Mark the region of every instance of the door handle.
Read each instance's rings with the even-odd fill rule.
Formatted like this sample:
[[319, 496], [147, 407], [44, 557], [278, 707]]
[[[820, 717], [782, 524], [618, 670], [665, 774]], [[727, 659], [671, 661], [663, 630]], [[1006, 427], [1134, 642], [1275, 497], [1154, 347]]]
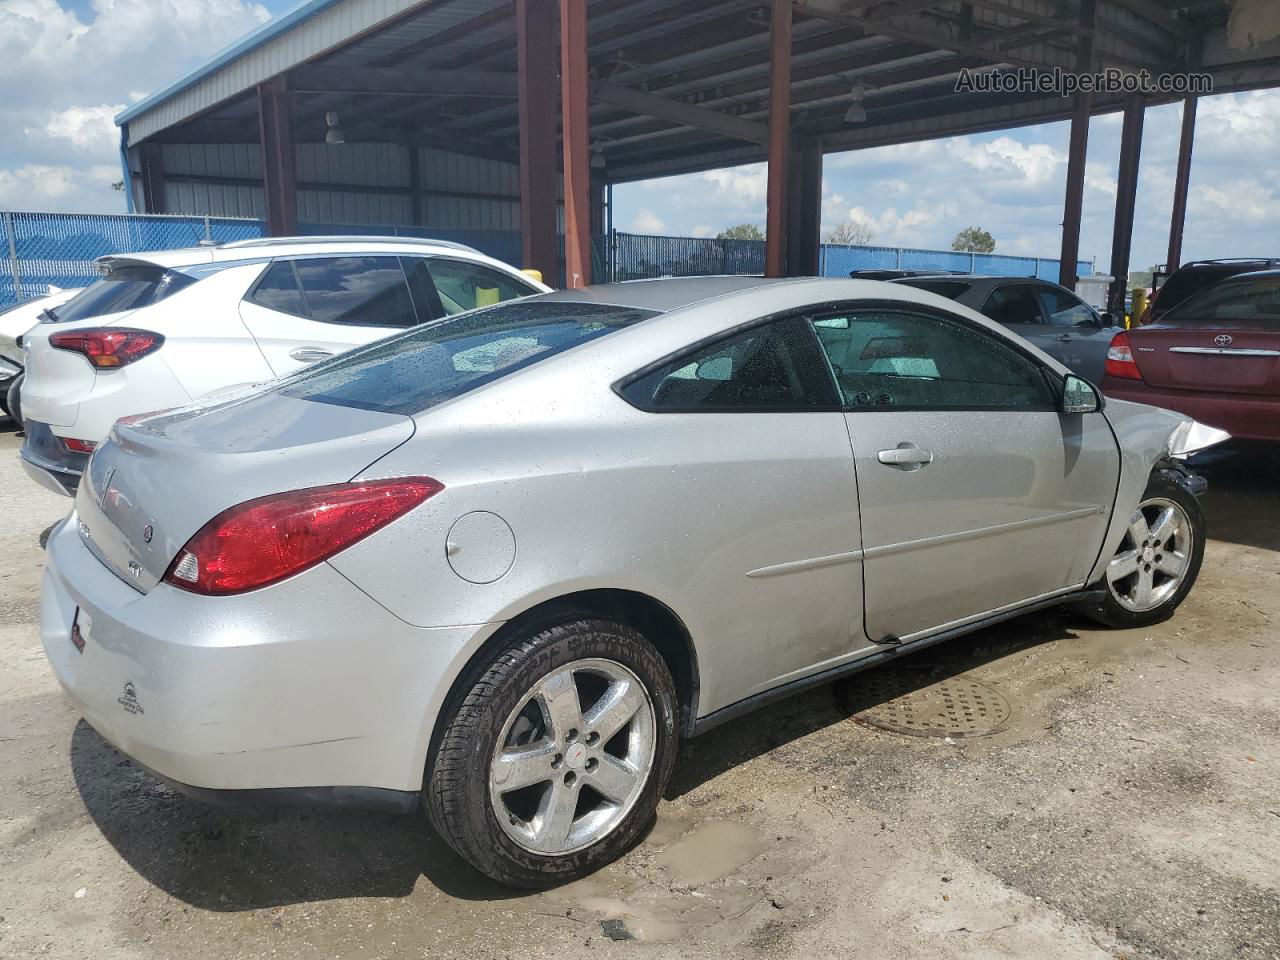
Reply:
[[296, 347], [288, 353], [290, 357], [300, 362], [308, 363], [315, 362], [334, 356], [334, 351], [322, 348], [314, 347]]
[[878, 451], [878, 462], [906, 471], [918, 470], [933, 461], [933, 454], [929, 451], [921, 449], [910, 443], [903, 443], [896, 448]]

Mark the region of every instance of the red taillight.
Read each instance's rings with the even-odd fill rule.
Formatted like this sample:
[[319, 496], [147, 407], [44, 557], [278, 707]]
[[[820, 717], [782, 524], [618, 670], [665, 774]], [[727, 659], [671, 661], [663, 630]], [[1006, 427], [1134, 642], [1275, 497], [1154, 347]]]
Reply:
[[1142, 375], [1134, 358], [1127, 332], [1120, 332], [1114, 336], [1108, 349], [1105, 362], [1105, 375], [1124, 379], [1142, 380]]
[[175, 557], [164, 577], [166, 582], [194, 592], [211, 595], [233, 594], [265, 586], [307, 569], [364, 538], [444, 489], [443, 484], [427, 476], [392, 480], [357, 482], [299, 490], [248, 501], [224, 511], [199, 530]]
[[143, 330], [123, 328], [92, 328], [69, 331], [57, 332], [48, 336], [52, 347], [82, 353], [96, 369], [114, 369], [130, 364], [160, 348], [165, 340], [161, 334]]
[[62, 440], [63, 444], [69, 451], [88, 454], [93, 452], [97, 444], [93, 442], [72, 438], [63, 437]]

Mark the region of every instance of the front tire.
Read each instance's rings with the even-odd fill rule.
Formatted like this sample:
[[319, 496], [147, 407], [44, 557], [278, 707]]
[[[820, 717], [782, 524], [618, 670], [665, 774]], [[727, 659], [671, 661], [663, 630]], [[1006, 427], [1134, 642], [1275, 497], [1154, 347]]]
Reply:
[[530, 631], [487, 663], [477, 664], [463, 679], [443, 716], [444, 724], [424, 788], [424, 804], [435, 827], [450, 846], [480, 871], [506, 885], [529, 888], [546, 887], [583, 877], [616, 858], [633, 844], [653, 815], [676, 756], [678, 708], [674, 684], [665, 662], [647, 638], [628, 626], [602, 619], [582, 619]]
[[1106, 591], [1103, 600], [1081, 606], [1081, 612], [1105, 625], [1118, 628], [1140, 628], [1160, 622], [1171, 616], [1193, 586], [1202, 563], [1205, 540], [1205, 521], [1196, 497], [1171, 480], [1156, 475], [1151, 478], [1121, 542], [1108, 564], [1102, 584]]

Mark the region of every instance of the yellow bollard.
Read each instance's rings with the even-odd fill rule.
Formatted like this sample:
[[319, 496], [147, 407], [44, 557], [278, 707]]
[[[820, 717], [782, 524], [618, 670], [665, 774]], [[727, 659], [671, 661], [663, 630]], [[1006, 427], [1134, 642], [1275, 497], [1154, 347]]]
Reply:
[[1130, 327], [1139, 325], [1142, 321], [1147, 310], [1148, 304], [1148, 293], [1145, 287], [1138, 287], [1133, 289], [1132, 294], [1132, 300], [1131, 319], [1127, 326]]
[[532, 268], [524, 268], [519, 271], [523, 274], [540, 283], [543, 282], [543, 276], [540, 270]]

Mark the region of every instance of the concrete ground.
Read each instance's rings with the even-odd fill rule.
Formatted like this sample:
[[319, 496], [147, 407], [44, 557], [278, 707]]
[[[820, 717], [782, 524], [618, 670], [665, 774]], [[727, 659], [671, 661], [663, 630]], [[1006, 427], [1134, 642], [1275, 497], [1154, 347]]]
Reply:
[[[623, 860], [585, 881], [544, 894], [515, 893], [484, 880], [448, 851], [419, 816], [214, 810], [184, 798], [150, 780], [82, 723], [62, 697], [42, 655], [36, 627], [41, 532], [66, 512], [68, 501], [43, 493], [20, 473], [12, 427], [0, 421], [0, 930], [0, 956], [89, 958], [558, 957], [1039, 958], [1280, 958], [1280, 559], [1279, 454], [1234, 447], [1203, 465], [1214, 486], [1204, 501], [1213, 532], [1198, 585], [1173, 620], [1147, 631], [1103, 631], [1063, 612], [1032, 615], [738, 720], [687, 746], [650, 835]], [[886, 732], [855, 718], [902, 717], [902, 696], [937, 694], [945, 680], [950, 691], [976, 680], [992, 713], [1010, 715], [995, 735], [951, 740]]]

